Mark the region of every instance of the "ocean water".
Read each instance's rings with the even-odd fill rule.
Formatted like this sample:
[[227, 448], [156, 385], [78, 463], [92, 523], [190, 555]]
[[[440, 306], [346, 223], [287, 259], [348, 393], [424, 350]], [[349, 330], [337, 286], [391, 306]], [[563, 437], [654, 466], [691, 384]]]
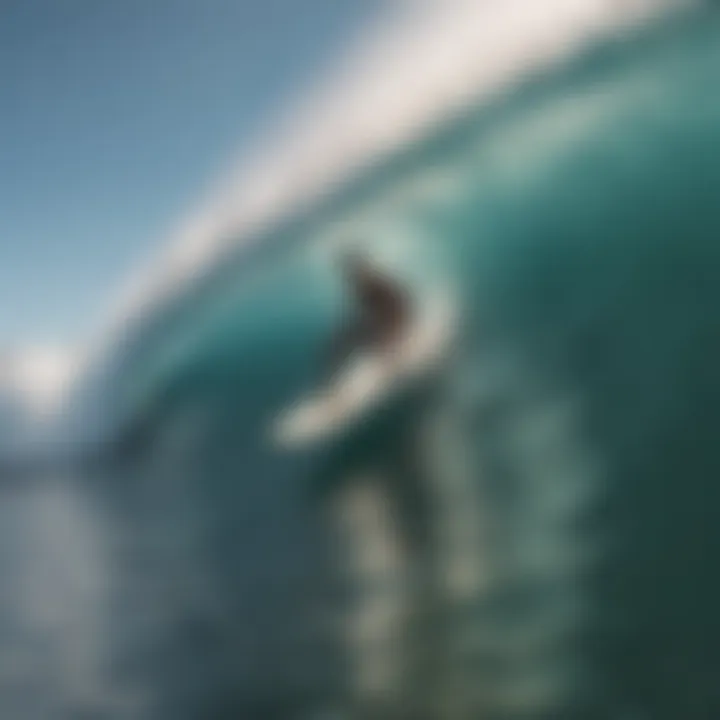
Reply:
[[[716, 436], [720, 423], [720, 257], [717, 191], [720, 179], [720, 95], [714, 91], [720, 54], [718, 14], [711, 8], [590, 54], [559, 74], [519, 89], [490, 108], [472, 110], [272, 231], [244, 255], [230, 256], [202, 286], [139, 329], [91, 392], [114, 431], [98, 451], [84, 455], [64, 474], [5, 491], [2, 551], [5, 654], [2, 718], [288, 718], [577, 718], [698, 720], [718, 717], [718, 505]], [[325, 344], [348, 308], [336, 255], [348, 243], [362, 248], [421, 301], [439, 290], [450, 294], [459, 314], [454, 352], [420, 382], [389, 392], [383, 403], [337, 437], [291, 453], [273, 446], [269, 432], [276, 415], [317, 386]]]

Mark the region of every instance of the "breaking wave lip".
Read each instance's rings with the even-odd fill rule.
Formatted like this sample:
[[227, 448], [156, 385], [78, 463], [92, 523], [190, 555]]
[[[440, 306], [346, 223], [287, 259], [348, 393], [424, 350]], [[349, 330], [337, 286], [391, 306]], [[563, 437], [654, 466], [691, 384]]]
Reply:
[[[545, 0], [531, 13], [525, 0], [491, 3], [457, 0], [453, 2], [399, 3], [334, 66], [334, 71], [307, 92], [264, 135], [252, 159], [227, 173], [196, 211], [182, 219], [163, 251], [141, 273], [133, 275], [106, 319], [76, 352], [76, 367], [64, 395], [84, 410], [72, 413], [80, 428], [66, 430], [74, 436], [112, 433], [112, 420], [104, 430], [106, 418], [94, 408], [117, 372], [121, 357], [152, 340], [155, 324], [212, 281], [214, 271], [225, 262], [243, 263], [257, 238], [272, 236], [272, 229], [304, 209], [312, 209], [330, 187], [341, 187], [361, 172], [411, 142], [420, 141], [438, 125], [470, 106], [490, 103], [499, 93], [531, 72], [541, 72], [572, 58], [590, 43], [686, 4], [685, 0], [643, 0], [618, 4], [607, 0]], [[417, 58], [441, 57], [443, 61], [418, 84]]]
[[260, 230], [321, 197], [327, 187], [341, 183], [368, 163], [425, 134], [428, 128], [471, 104], [484, 102], [528, 72], [537, 72], [566, 60], [591, 41], [652, 18], [676, 6], [689, 4], [681, 0], [642, 0], [620, 4], [606, 0], [547, 0], [535, 4], [520, 0], [483, 4], [470, 0], [448, 2], [398, 3], [336, 63], [335, 70], [304, 94], [263, 137], [251, 161], [230, 170], [198, 210], [182, 221], [165, 249], [143, 274], [134, 276], [91, 346], [102, 349], [135, 319], [153, 313], [195, 281], [200, 281], [228, 247], [244, 244]]

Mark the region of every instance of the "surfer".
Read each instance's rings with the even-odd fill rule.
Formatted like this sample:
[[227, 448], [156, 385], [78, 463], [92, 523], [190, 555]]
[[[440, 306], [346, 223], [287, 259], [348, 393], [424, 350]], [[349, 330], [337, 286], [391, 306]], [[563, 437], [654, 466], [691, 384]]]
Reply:
[[386, 399], [398, 385], [420, 377], [447, 351], [450, 339], [451, 317], [441, 302], [428, 311], [427, 297], [423, 297], [421, 307], [403, 285], [380, 270], [362, 256], [352, 252], [341, 257], [340, 268], [351, 299], [351, 313], [344, 317], [332, 337], [315, 389], [310, 396], [283, 414], [275, 428], [276, 440], [285, 447], [299, 446], [333, 436], [336, 429], [353, 423]]
[[353, 314], [340, 328], [331, 342], [327, 371], [330, 376], [334, 375], [353, 353], [365, 351], [379, 353], [390, 360], [394, 348], [411, 321], [411, 303], [404, 289], [397, 283], [380, 272], [358, 253], [349, 253], [341, 259], [341, 269], [354, 301], [355, 309]]

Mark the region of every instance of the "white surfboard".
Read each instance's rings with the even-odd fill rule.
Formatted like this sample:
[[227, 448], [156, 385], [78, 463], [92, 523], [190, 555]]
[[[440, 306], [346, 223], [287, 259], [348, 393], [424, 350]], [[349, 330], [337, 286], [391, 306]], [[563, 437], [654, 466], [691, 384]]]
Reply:
[[418, 311], [417, 318], [387, 353], [368, 352], [353, 356], [334, 382], [305, 398], [280, 415], [273, 427], [273, 440], [283, 448], [297, 448], [331, 437], [358, 420], [401, 384], [420, 377], [442, 359], [448, 350], [453, 336], [455, 319], [450, 302], [443, 298], [428, 303], [426, 309]]

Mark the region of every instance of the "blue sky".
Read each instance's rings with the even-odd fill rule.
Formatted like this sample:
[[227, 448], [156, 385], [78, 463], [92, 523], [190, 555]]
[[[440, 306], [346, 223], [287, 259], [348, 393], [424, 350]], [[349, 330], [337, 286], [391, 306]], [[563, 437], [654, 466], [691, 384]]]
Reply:
[[192, 207], [207, 184], [283, 106], [283, 102], [317, 74], [376, 13], [382, 0], [5, 0], [0, 6], [0, 342], [3, 347], [43, 342], [64, 344], [78, 340], [97, 322], [119, 285], [164, 240], [175, 221]]

